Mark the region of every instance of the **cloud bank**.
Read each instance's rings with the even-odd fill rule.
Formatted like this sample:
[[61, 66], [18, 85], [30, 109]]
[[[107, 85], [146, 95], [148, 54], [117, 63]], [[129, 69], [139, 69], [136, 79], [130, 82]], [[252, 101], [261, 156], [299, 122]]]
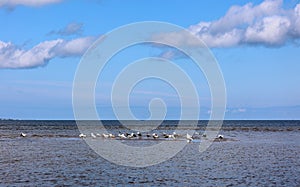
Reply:
[[31, 6], [41, 6], [49, 4], [57, 3], [63, 1], [61, 0], [1, 0], [0, 3], [0, 7], [14, 7], [18, 5]]
[[10, 42], [6, 42], [0, 41], [0, 68], [8, 68], [12, 69], [21, 68], [31, 68], [45, 65], [52, 59], [58, 57], [62, 58], [76, 56], [82, 56], [89, 46], [95, 41], [95, 37], [83, 37], [71, 40], [58, 39], [49, 41], [45, 41], [27, 50], [26, 49], [22, 49]]
[[[297, 42], [300, 38], [300, 3], [294, 7], [289, 9], [283, 9], [283, 5], [282, 0], [266, 0], [256, 6], [251, 3], [249, 3], [243, 6], [231, 6], [224, 16], [217, 20], [209, 22], [201, 22], [188, 28], [189, 31], [203, 41], [210, 47], [224, 48], [225, 47], [232, 47], [242, 45], [260, 45], [268, 47], [277, 47], [285, 45], [288, 42]], [[182, 44], [180, 45], [195, 46], [202, 45], [198, 42], [193, 40], [185, 40], [181, 33], [165, 33], [159, 36], [162, 41], [167, 40]]]

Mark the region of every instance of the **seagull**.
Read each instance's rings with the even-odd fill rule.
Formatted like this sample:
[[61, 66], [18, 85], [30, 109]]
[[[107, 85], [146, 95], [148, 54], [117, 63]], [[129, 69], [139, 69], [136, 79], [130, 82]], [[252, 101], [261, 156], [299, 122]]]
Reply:
[[128, 135], [128, 139], [129, 138], [137, 137], [138, 136], [134, 133], [130, 133], [132, 134]]
[[187, 142], [190, 143], [192, 140], [193, 142], [193, 140], [192, 136], [187, 133], [186, 138], [187, 138]]
[[96, 138], [96, 135], [93, 133], [91, 133], [91, 137], [94, 138]]
[[103, 132], [102, 136], [105, 138], [109, 138], [109, 135], [108, 134], [104, 134]]
[[222, 135], [218, 135], [218, 139], [224, 139], [224, 136]]
[[142, 134], [139, 132], [137, 132], [137, 136], [140, 137], [142, 137]]
[[180, 136], [175, 132], [173, 132], [173, 137], [174, 139]]
[[156, 139], [159, 137], [156, 133], [153, 133], [152, 136], [155, 140]]
[[24, 133], [21, 133], [20, 136], [22, 137], [26, 137], [28, 135]]
[[169, 135], [164, 132], [163, 133], [164, 138], [169, 138]]
[[151, 137], [151, 135], [150, 134], [146, 134], [146, 137]]
[[173, 134], [169, 135], [168, 134], [168, 138], [171, 138], [176, 139], [175, 135]]
[[168, 138], [172, 138], [175, 139], [180, 136], [177, 134], [176, 133], [176, 132], [171, 133], [173, 134], [168, 135]]
[[123, 134], [119, 133], [118, 136], [119, 137], [123, 139], [124, 139], [128, 138]]
[[109, 135], [108, 133], [108, 137], [111, 138], [115, 138], [115, 135], [114, 135], [110, 133]]
[[82, 138], [86, 138], [86, 135], [82, 133], [78, 135], [80, 136], [78, 137]]

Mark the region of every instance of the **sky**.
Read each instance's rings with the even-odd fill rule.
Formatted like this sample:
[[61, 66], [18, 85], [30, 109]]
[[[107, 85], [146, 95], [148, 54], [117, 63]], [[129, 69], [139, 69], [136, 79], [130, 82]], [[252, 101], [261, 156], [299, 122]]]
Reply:
[[[72, 104], [72, 89], [74, 77], [82, 56], [87, 50], [98, 38], [115, 29], [124, 25], [144, 21], [157, 21], [171, 23], [183, 27], [205, 43], [215, 57], [221, 70], [226, 84], [227, 102], [225, 119], [300, 119], [300, 54], [300, 2], [295, 0], [287, 1], [276, 0], [254, 1], [237, 0], [225, 1], [202, 1], [156, 0], [148, 1], [130, 0], [126, 1], [116, 0], [1, 0], [0, 6], [0, 118], [25, 119], [74, 119]], [[140, 45], [130, 47], [114, 56], [99, 77], [95, 91], [95, 100], [99, 115], [103, 119], [115, 119], [111, 104], [111, 95], [112, 85], [117, 76], [129, 63], [142, 58], [151, 56], [165, 58], [172, 61], [186, 71], [195, 84], [201, 105], [199, 119], [208, 119], [211, 112], [211, 95], [208, 83], [201, 71], [197, 71], [190, 59], [183, 57], [176, 51], [151, 45]], [[167, 119], [180, 119], [180, 98], [173, 87], [165, 82], [155, 79], [148, 79], [136, 85], [132, 91], [129, 99], [132, 112], [139, 119], [147, 119], [149, 115], [148, 105], [152, 98], [161, 98], [167, 106]], [[191, 41], [183, 39], [182, 33], [161, 33], [162, 41], [171, 39], [175, 43], [196, 48], [197, 44]], [[121, 95], [119, 108], [124, 107]]]

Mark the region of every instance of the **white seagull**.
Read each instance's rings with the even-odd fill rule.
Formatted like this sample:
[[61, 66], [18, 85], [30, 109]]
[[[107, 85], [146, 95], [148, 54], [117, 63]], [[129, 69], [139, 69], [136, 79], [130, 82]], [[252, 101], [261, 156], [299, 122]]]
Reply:
[[119, 133], [118, 136], [119, 137], [122, 139], [126, 139], [127, 137], [126, 138], [125, 134], [123, 134]]
[[80, 136], [78, 137], [82, 138], [86, 138], [86, 135], [82, 133], [78, 135]]
[[193, 140], [192, 136], [187, 133], [186, 138], [188, 143], [190, 143], [192, 140], [193, 142]]
[[96, 135], [93, 133], [91, 133], [91, 137], [94, 138], [96, 138]]
[[173, 135], [174, 139], [180, 136], [175, 132], [173, 132]]
[[218, 135], [218, 139], [224, 139], [224, 136], [222, 135]]
[[164, 132], [163, 133], [163, 137], [165, 138], [169, 138], [169, 135]]
[[137, 136], [136, 134], [132, 132], [129, 136], [128, 134], [128, 138], [138, 137]]
[[26, 137], [28, 135], [24, 133], [21, 133], [20, 136], [22, 137]]
[[153, 133], [152, 136], [155, 140], [156, 139], [159, 137], [156, 133]]
[[173, 134], [169, 135], [168, 134], [168, 138], [171, 138], [176, 139], [175, 135]]
[[140, 137], [142, 137], [142, 134], [139, 132], [137, 132], [137, 136]]

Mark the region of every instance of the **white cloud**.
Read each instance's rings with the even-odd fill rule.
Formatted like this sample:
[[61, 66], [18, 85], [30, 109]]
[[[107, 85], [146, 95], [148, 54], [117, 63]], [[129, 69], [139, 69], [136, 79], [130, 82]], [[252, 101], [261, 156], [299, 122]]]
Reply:
[[[190, 46], [194, 47], [196, 46], [203, 45], [203, 43], [201, 41], [197, 40], [195, 40], [195, 36], [194, 36], [187, 32], [172, 32], [168, 33], [156, 34], [152, 36], [154, 40], [162, 42], [164, 44], [166, 44], [174, 46], [179, 46], [181, 45], [186, 46]], [[159, 45], [158, 45], [159, 47], [161, 46]]]
[[296, 37], [300, 37], [300, 4], [299, 4], [295, 7], [294, 14], [294, 30], [293, 34], [294, 33]]
[[249, 3], [243, 6], [232, 6], [225, 15], [225, 16], [216, 21], [211, 23], [211, 27], [210, 29], [212, 33], [221, 31], [223, 32], [227, 32], [231, 30], [236, 28], [238, 26], [245, 24], [250, 24], [256, 19], [260, 17], [262, 17], [276, 14], [280, 8], [281, 4], [282, 4], [281, 0], [267, 0], [256, 6], [255, 5], [254, 7], [252, 3]]
[[1, 0], [0, 3], [0, 7], [14, 7], [18, 5], [31, 6], [41, 6], [49, 4], [57, 3], [63, 1], [61, 0]]
[[64, 41], [58, 44], [52, 51], [60, 57], [77, 56], [78, 56], [82, 55], [95, 40], [95, 38], [93, 37], [82, 37], [84, 38], [79, 38], [67, 41]]
[[[266, 0], [256, 6], [251, 3], [249, 3], [243, 6], [231, 6], [224, 16], [217, 20], [209, 22], [201, 22], [195, 25], [191, 25], [188, 29], [193, 35], [205, 42], [208, 47], [229, 47], [241, 45], [252, 45], [275, 46], [280, 46], [285, 44], [290, 41], [295, 41], [300, 39], [300, 4], [296, 4], [295, 8], [287, 9], [283, 9], [282, 0]], [[179, 33], [163, 33], [158, 37], [162, 41], [173, 41], [173, 43], [179, 44], [185, 46], [189, 46], [193, 47], [201, 45], [202, 46], [201, 42], [193, 40], [186, 39], [185, 34]]]
[[20, 48], [10, 42], [6, 42], [0, 41], [0, 68], [29, 68], [46, 65], [50, 60], [56, 57], [61, 57], [61, 58], [73, 56], [79, 56], [83, 54], [92, 43], [95, 39], [92, 37], [82, 37], [84, 38], [79, 38], [71, 40], [66, 40], [60, 39], [48, 41], [45, 41], [39, 44], [28, 50]]
[[288, 38], [288, 34], [291, 24], [290, 20], [286, 17], [276, 16], [272, 16], [270, 17], [266, 17], [261, 20], [253, 25], [248, 27], [245, 32], [245, 42], [258, 43], [263, 43], [266, 45], [279, 45], [284, 44], [287, 38]]

